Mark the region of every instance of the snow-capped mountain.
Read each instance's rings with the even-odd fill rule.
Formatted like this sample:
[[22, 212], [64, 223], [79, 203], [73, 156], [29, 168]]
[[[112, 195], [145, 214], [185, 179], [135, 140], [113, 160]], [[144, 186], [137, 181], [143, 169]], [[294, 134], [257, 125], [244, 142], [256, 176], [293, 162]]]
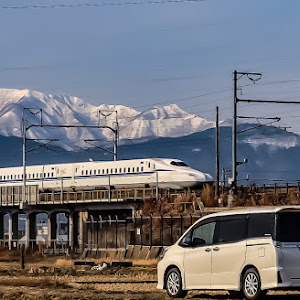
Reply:
[[[159, 137], [176, 137], [189, 135], [193, 133], [203, 131], [210, 128], [215, 127], [215, 123], [195, 115], [187, 113], [175, 104], [149, 109], [144, 111], [140, 111], [121, 105], [109, 105], [103, 104], [97, 107], [84, 102], [78, 97], [47, 94], [32, 90], [0, 89], [0, 135], [21, 137], [21, 121], [23, 112], [23, 108], [35, 108], [42, 109], [43, 118], [43, 124], [60, 125], [103, 125], [115, 128], [115, 114], [109, 114], [106, 110], [112, 110], [117, 111], [118, 122], [119, 126], [119, 136], [120, 142], [137, 141], [144, 141]], [[113, 132], [106, 128], [102, 129], [82, 128], [69, 128], [61, 127], [59, 128], [31, 128], [27, 133], [27, 137], [33, 139], [57, 139], [56, 144], [68, 150], [73, 150], [77, 147], [87, 147], [86, 140], [105, 140], [113, 138]], [[36, 124], [40, 123], [40, 114], [36, 114], [37, 110], [26, 111], [27, 125]]]

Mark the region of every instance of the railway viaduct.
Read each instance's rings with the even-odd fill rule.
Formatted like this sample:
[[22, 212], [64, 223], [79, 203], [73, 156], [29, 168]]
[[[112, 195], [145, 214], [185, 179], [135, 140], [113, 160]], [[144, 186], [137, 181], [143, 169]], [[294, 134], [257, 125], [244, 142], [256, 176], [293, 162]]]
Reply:
[[[22, 203], [22, 186], [0, 187], [0, 243], [6, 245], [10, 249], [17, 248], [23, 245], [27, 248], [37, 245], [36, 235], [37, 237], [36, 215], [43, 213], [47, 215], [48, 224], [48, 239], [45, 244], [47, 248], [55, 248], [58, 241], [57, 230], [58, 223], [57, 218], [57, 214], [64, 213], [67, 218], [67, 239], [64, 244], [71, 250], [78, 249], [80, 251], [84, 249], [83, 240], [83, 222], [91, 215], [98, 216], [108, 214], [116, 215], [121, 214], [132, 214], [134, 210], [138, 208], [142, 200], [155, 197], [155, 189], [147, 188], [116, 190], [108, 190], [93, 189], [77, 191], [44, 192], [40, 192], [37, 186], [26, 186], [26, 202]], [[23, 237], [19, 237], [19, 215], [22, 215], [25, 220], [25, 232]], [[4, 220], [4, 215], [8, 215], [8, 233], [5, 235]]]

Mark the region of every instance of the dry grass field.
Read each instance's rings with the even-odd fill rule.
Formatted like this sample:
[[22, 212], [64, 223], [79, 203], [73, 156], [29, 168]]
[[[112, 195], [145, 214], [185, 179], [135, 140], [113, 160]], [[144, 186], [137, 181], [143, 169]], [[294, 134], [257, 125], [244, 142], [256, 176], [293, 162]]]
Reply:
[[[101, 271], [93, 270], [91, 266], [84, 265], [78, 266], [74, 266], [73, 260], [54, 257], [44, 257], [34, 256], [26, 257], [25, 264], [25, 270], [21, 270], [18, 253], [8, 253], [0, 252], [0, 299], [33, 299], [31, 300], [70, 299], [149, 299], [156, 300], [169, 299], [165, 291], [160, 291], [156, 289], [156, 265], [155, 261], [149, 262], [143, 261], [135, 262], [132, 267], [116, 266], [112, 267], [108, 263], [108, 267]], [[211, 292], [196, 291], [188, 293], [186, 299], [229, 299], [227, 292]], [[271, 292], [266, 299], [300, 299], [300, 293], [290, 292]]]

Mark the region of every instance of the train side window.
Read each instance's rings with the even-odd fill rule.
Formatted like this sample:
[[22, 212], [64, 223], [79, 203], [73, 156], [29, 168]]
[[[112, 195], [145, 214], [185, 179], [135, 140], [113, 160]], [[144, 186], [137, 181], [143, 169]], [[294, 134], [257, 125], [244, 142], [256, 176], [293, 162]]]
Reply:
[[4, 174], [4, 179], [5, 181], [6, 177]]
[[132, 172], [135, 172], [135, 168], [133, 166]]
[[2, 176], [0, 176], [0, 180], [2, 180]]
[[130, 168], [128, 168], [128, 174], [130, 172]]
[[100, 173], [100, 169], [98, 169], [98, 176]]
[[86, 175], [88, 175], [88, 170], [86, 170]]
[[122, 173], [122, 168], [119, 168], [119, 173]]
[[94, 175], [96, 175], [96, 170], [94, 170]]
[[36, 178], [40, 177], [39, 176], [38, 172], [37, 174], [36, 172]]
[[50, 173], [48, 173], [48, 177], [50, 177]]
[[107, 169], [106, 171], [107, 175], [109, 173], [109, 169]]
[[35, 178], [35, 174], [32, 174], [32, 178]]
[[150, 168], [150, 163], [148, 163], [148, 168]]
[[124, 167], [123, 172], [126, 173], [126, 168], [125, 169]]
[[111, 175], [113, 173], [113, 169], [111, 167], [110, 171]]
[[52, 171], [51, 176], [54, 177], [54, 173]]
[[81, 174], [84, 175], [84, 170], [82, 170]]
[[77, 174], [78, 170], [78, 169], [77, 166], [75, 171]]
[[20, 178], [20, 174], [18, 174], [18, 180]]
[[137, 167], [137, 172], [139, 172], [139, 167]]
[[102, 174], [106, 173], [105, 172], [104, 168], [103, 170], [102, 168]]
[[117, 168], [115, 168], [115, 173], [118, 173]]
[[90, 170], [90, 175], [92, 175], [92, 170]]
[[141, 168], [141, 172], [143, 172], [144, 168], [142, 166]]
[[153, 164], [153, 169], [155, 169], [155, 164]]
[[31, 178], [31, 174], [28, 174], [28, 178]]

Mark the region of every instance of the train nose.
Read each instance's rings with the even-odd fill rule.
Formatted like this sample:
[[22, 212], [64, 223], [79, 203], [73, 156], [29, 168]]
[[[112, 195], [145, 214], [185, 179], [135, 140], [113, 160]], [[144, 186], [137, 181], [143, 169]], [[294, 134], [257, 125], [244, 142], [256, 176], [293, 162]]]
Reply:
[[198, 173], [190, 174], [190, 176], [193, 176], [195, 180], [195, 181], [200, 182], [204, 182], [206, 181], [206, 177], [204, 173], [200, 172], [196, 172]]
[[205, 179], [206, 181], [210, 181], [210, 182], [214, 180], [212, 176], [210, 174], [206, 173], [203, 175], [205, 175]]

